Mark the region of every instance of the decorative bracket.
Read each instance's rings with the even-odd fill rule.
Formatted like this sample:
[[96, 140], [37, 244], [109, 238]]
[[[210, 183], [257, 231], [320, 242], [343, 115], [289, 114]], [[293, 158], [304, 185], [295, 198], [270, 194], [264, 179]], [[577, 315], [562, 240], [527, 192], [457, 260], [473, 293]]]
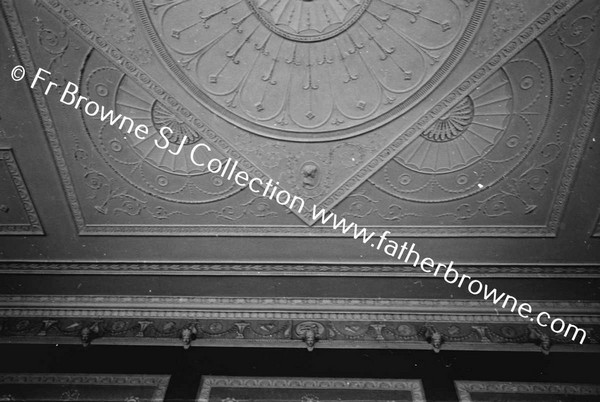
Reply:
[[315, 345], [322, 337], [325, 331], [325, 327], [320, 323], [307, 321], [308, 322], [303, 322], [297, 325], [295, 329], [296, 334], [299, 336], [306, 345], [308, 351], [312, 351]]
[[181, 335], [181, 339], [183, 344], [183, 348], [187, 350], [191, 346], [191, 342], [196, 339], [198, 332], [196, 327], [195, 324], [190, 324], [188, 327], [183, 329]]
[[425, 335], [427, 342], [430, 343], [435, 353], [439, 353], [441, 349], [441, 345], [444, 343], [443, 335], [439, 332], [432, 326], [428, 325], [426, 326], [427, 330]]

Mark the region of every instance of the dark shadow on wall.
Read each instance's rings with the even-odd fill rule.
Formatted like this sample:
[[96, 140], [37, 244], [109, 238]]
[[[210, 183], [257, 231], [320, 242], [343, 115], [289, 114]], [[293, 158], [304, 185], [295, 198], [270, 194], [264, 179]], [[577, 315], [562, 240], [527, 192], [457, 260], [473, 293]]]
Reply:
[[171, 376], [165, 402], [193, 401], [199, 389], [202, 375], [235, 376], [374, 378], [418, 379], [422, 381], [428, 401], [458, 401], [453, 380], [553, 382], [600, 384], [600, 378], [595, 368], [600, 362], [600, 354], [566, 353], [556, 353], [545, 356], [540, 353], [518, 352], [465, 352], [443, 351], [438, 354], [428, 351], [315, 349], [312, 353], [303, 349], [251, 348], [207, 348], [193, 347], [187, 350], [179, 347], [115, 346], [103, 346], [93, 345], [87, 348], [73, 345], [0, 345], [0, 372], [11, 373], [99, 373], [122, 374], [166, 374]]

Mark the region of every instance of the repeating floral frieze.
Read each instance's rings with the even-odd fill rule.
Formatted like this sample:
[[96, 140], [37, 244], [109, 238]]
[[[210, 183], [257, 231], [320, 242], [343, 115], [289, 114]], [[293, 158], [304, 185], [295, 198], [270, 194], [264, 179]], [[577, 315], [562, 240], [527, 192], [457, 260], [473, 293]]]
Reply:
[[600, 237], [600, 218], [599, 218], [592, 233], [592, 237]]

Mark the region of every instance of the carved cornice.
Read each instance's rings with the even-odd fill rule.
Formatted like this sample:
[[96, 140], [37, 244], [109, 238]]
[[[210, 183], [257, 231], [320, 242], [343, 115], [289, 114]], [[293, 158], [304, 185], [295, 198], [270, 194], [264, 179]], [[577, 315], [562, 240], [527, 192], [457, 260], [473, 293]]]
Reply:
[[513, 314], [501, 312], [482, 301], [461, 300], [369, 299], [247, 298], [111, 296], [20, 296], [0, 295], [0, 342], [46, 343], [117, 344], [137, 344], [195, 346], [256, 346], [307, 347], [309, 351], [316, 347], [336, 348], [341, 347], [434, 349], [500, 350], [583, 351], [596, 350], [600, 334], [600, 302], [531, 302], [537, 312], [543, 310], [574, 324], [588, 332], [584, 346], [544, 328], [539, 328]]
[[71, 385], [80, 384], [88, 384], [109, 385], [113, 384], [128, 385], [138, 385], [157, 386], [166, 388], [169, 380], [169, 376], [131, 375], [121, 375], [117, 374], [109, 375], [79, 374], [46, 374], [42, 373], [20, 374], [3, 374], [0, 377], [0, 383], [5, 384], [67, 384]]
[[[268, 263], [177, 263], [173, 262], [155, 263], [116, 262], [107, 263], [87, 262], [46, 262], [24, 261], [0, 261], [0, 274], [123, 274], [180, 275], [201, 273], [205, 275], [241, 275], [264, 276], [276, 275], [293, 276], [364, 276], [391, 277], [432, 277], [418, 268], [408, 265], [366, 264], [338, 264], [324, 263], [320, 264]], [[558, 265], [526, 264], [456, 264], [455, 268], [462, 273], [476, 275], [480, 277], [519, 278], [600, 278], [600, 266], [596, 264], [562, 264]]]
[[[292, 319], [365, 320], [423, 320], [435, 322], [505, 322], [522, 323], [526, 321], [511, 312], [499, 312], [492, 303], [484, 300], [387, 299], [375, 298], [290, 298], [172, 296], [117, 296], [95, 295], [67, 296], [59, 295], [0, 295], [0, 317], [136, 317], [204, 319], [216, 318], [223, 319]], [[529, 301], [535, 311], [548, 311], [565, 319], [577, 323], [600, 324], [600, 302], [562, 301]]]

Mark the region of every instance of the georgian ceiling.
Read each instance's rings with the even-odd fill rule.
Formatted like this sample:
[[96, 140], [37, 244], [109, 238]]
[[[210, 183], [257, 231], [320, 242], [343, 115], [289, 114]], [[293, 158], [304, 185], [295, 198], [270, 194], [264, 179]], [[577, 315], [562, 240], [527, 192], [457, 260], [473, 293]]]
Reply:
[[[1, 305], [10, 307], [8, 327], [11, 334], [33, 334], [51, 328], [67, 335], [95, 329], [106, 336], [182, 333], [195, 325], [208, 336], [242, 339], [248, 327], [264, 338], [300, 339], [295, 320], [333, 320], [316, 326], [322, 339], [419, 342], [435, 333], [432, 321], [453, 340], [538, 342], [543, 336], [525, 326], [511, 329], [484, 304], [470, 305], [435, 280], [312, 220], [313, 204], [377, 232], [390, 231], [389, 237], [414, 242], [422, 253], [442, 262], [452, 260], [469, 274], [482, 275], [507, 291], [557, 309], [575, 321], [597, 324], [600, 195], [595, 184], [600, 170], [598, 145], [600, 7], [593, 0], [310, 0], [36, 0], [2, 0], [2, 52], [0, 80], [0, 255], [5, 283], [0, 285]], [[45, 96], [42, 87], [28, 88], [37, 68], [47, 69], [62, 91], [68, 82], [76, 82], [82, 95], [150, 127], [149, 137], [141, 140], [59, 101], [58, 92]], [[278, 186], [307, 200], [305, 212], [294, 211], [193, 164], [189, 153], [199, 142], [209, 144], [213, 152], [198, 151], [197, 159], [232, 158], [253, 177], [279, 182]], [[130, 307], [155, 294], [148, 307], [156, 319], [168, 305], [174, 321], [155, 322], [157, 328], [138, 318], [146, 313]], [[53, 317], [75, 310], [77, 318], [104, 317], [105, 321], [51, 323]], [[14, 83], [9, 72], [16, 65], [24, 65], [28, 79]], [[167, 148], [155, 147], [164, 126], [171, 128]], [[96, 303], [113, 306], [105, 313], [76, 310]], [[211, 309], [220, 309], [220, 326], [213, 327]], [[191, 313], [180, 296], [195, 296]], [[481, 312], [480, 318], [463, 318], [465, 310]], [[382, 321], [396, 322], [394, 330], [383, 330]], [[60, 306], [50, 312], [43, 305], [48, 300]], [[264, 321], [239, 324], [250, 315]], [[36, 318], [23, 324], [17, 318], [28, 314]], [[410, 312], [427, 311], [425, 319]], [[24, 314], [21, 305], [34, 306]]]
[[[597, 9], [576, 6], [576, 1], [547, 2], [425, 1], [198, 1], [68, 2], [58, 1], [5, 5], [15, 17], [9, 26], [14, 34], [30, 37], [30, 75], [36, 65], [52, 70], [54, 80], [79, 82], [84, 96], [150, 127], [150, 135], [142, 140], [47, 97], [35, 96], [36, 107], [43, 111], [53, 156], [79, 234], [153, 234], [175, 232], [198, 235], [227, 234], [337, 235], [333, 230], [315, 224], [310, 213], [313, 205], [333, 210], [340, 216], [399, 235], [555, 236], [590, 128], [593, 110], [577, 119], [563, 119], [564, 111], [587, 102], [594, 77]], [[278, 181], [280, 187], [308, 201], [304, 213], [293, 211], [192, 164], [189, 150], [202, 141], [217, 153], [199, 152], [195, 158], [232, 157], [254, 176]], [[170, 149], [156, 147], [163, 125], [172, 129]], [[174, 155], [184, 136], [188, 137], [180, 154]]]

